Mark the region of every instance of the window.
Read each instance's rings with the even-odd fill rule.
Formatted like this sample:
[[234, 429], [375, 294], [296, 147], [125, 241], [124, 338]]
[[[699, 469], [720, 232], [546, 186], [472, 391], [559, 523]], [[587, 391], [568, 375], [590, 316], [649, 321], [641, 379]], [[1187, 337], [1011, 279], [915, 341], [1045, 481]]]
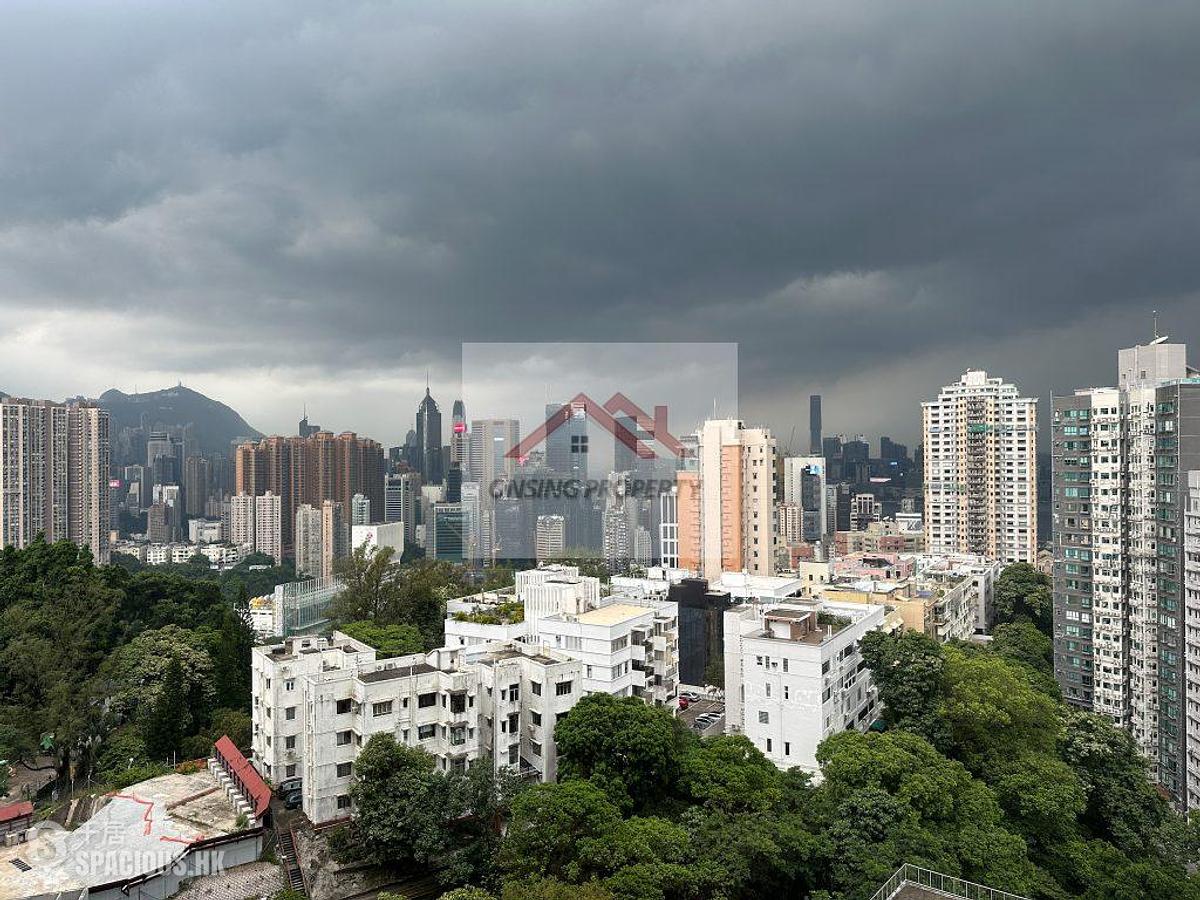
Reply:
[[772, 739], [768, 738], [766, 740], [766, 752], [768, 753], [772, 752]]
[[572, 694], [573, 682], [571, 681], [566, 681], [556, 684], [556, 696], [564, 696]]
[[296, 739], [295, 736], [286, 736], [285, 739], [285, 749], [290, 750], [295, 749], [295, 743]]
[[352, 710], [352, 699], [341, 699], [336, 702], [336, 712], [338, 715], [348, 713]]
[[536, 682], [531, 682], [531, 688], [533, 695], [538, 696], [542, 696], [542, 683], [534, 681]]
[[372, 713], [374, 717], [377, 717], [391, 714], [393, 710], [393, 701], [389, 700], [387, 701], [373, 703], [372, 708]]
[[760, 711], [758, 714], [758, 718], [759, 724], [769, 724], [769, 713], [766, 711]]
[[351, 799], [349, 795], [339, 795], [337, 798], [337, 809], [341, 810], [350, 808], [351, 804]]
[[508, 760], [509, 765], [516, 765], [519, 760], [519, 744], [514, 744], [509, 747]]
[[542, 722], [541, 714], [535, 711], [531, 712], [531, 716], [532, 724], [536, 726], [541, 726]]
[[295, 764], [290, 764], [285, 767], [285, 777], [290, 778], [295, 776], [297, 767]]
[[432, 692], [419, 695], [418, 700], [418, 708], [427, 708], [436, 706], [437, 702], [437, 696], [436, 692]]
[[285, 709], [285, 720], [290, 721], [294, 720], [296, 716], [296, 707], [292, 706]]
[[291, 691], [295, 689], [295, 679], [287, 679], [284, 683], [284, 687], [285, 691]]
[[790, 742], [784, 742], [784, 755], [786, 756], [790, 755]]
[[531, 742], [530, 747], [531, 752], [533, 756], [540, 757], [542, 756], [542, 744], [535, 742]]
[[348, 730], [344, 731], [338, 732], [336, 736], [336, 742], [337, 746], [342, 746], [349, 745], [352, 741], [352, 732]]
[[337, 777], [347, 777], [351, 775], [352, 767], [352, 762], [345, 762], [343, 763], [338, 763], [336, 769]]
[[436, 727], [434, 724], [420, 725], [418, 731], [418, 740], [427, 740], [433, 738], [435, 735]]

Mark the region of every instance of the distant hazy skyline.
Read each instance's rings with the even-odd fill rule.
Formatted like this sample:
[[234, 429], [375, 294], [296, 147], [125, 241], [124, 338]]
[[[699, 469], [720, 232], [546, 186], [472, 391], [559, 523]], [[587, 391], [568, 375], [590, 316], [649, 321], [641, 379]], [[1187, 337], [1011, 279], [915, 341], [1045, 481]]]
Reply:
[[741, 416], [806, 444], [809, 393], [823, 394], [825, 432], [885, 433], [915, 444], [920, 402], [970, 366], [986, 368], [1035, 396], [1113, 381], [1117, 348], [1151, 337], [1154, 308], [1162, 330], [1200, 350], [1200, 116], [1195, 115], [1200, 3], [826, 2], [377, 3], [369, 2], [55, 3], [7, 1], [0, 17], [0, 391], [52, 397], [184, 384], [229, 404], [260, 430], [291, 432], [306, 402], [312, 420], [397, 443], [409, 428], [428, 373], [446, 415], [457, 392], [461, 341], [737, 341]]

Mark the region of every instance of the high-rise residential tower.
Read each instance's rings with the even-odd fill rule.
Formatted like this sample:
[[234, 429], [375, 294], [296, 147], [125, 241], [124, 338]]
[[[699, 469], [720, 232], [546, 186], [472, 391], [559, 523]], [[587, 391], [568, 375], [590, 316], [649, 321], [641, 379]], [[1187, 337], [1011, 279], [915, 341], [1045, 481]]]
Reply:
[[1185, 539], [1189, 472], [1200, 468], [1200, 378], [1190, 377], [1185, 346], [1157, 338], [1153, 342], [1119, 351], [1117, 387], [1089, 388], [1053, 400], [1052, 449], [1053, 570], [1055, 673], [1067, 702], [1104, 715], [1130, 731], [1158, 781], [1181, 805], [1200, 806], [1200, 791], [1191, 788], [1200, 774], [1187, 749], [1197, 736], [1186, 699], [1200, 670], [1200, 653], [1187, 629], [1189, 600], [1195, 606], [1200, 585], [1188, 583]]
[[468, 434], [467, 422], [465, 416], [465, 407], [462, 399], [454, 400], [452, 411], [452, 425], [450, 439], [450, 463], [464, 469], [467, 468], [467, 456]]
[[676, 477], [679, 553], [680, 567], [693, 569], [711, 581], [718, 579], [723, 571], [745, 571], [751, 574], [768, 575], [774, 574], [776, 526], [775, 501], [775, 439], [766, 428], [747, 428], [740, 420], [707, 420], [698, 433], [697, 470], [679, 472]]
[[1021, 396], [1016, 386], [979, 370], [969, 370], [955, 383], [944, 387], [936, 399], [922, 403], [926, 544], [931, 553], [972, 553], [1007, 563], [1036, 561], [1037, 549], [1037, 399]]
[[382, 446], [378, 442], [347, 432], [335, 435], [327, 431], [320, 431], [307, 438], [275, 436], [239, 445], [236, 451], [235, 492], [258, 497], [268, 490], [280, 497], [283, 529], [283, 551], [285, 556], [293, 556], [295, 511], [302, 503], [318, 507], [326, 498], [341, 503], [344, 510], [350, 511], [354, 494], [362, 494], [369, 502], [369, 516], [373, 522], [382, 520], [384, 511], [384, 480], [385, 466]]
[[74, 402], [66, 404], [6, 397], [0, 399], [0, 545], [25, 546], [41, 533], [48, 541], [67, 540], [90, 549], [97, 563], [108, 563], [110, 519], [109, 467], [110, 459], [109, 416], [106, 410], [88, 403]]

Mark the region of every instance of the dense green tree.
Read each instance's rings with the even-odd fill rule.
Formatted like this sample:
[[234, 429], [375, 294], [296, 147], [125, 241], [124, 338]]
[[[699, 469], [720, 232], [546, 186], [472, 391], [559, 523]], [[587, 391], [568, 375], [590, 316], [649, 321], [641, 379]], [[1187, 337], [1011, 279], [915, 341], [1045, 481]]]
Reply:
[[600, 884], [593, 882], [582, 884], [568, 884], [555, 879], [540, 877], [534, 877], [526, 880], [506, 882], [500, 900], [615, 900], [614, 895]]
[[339, 620], [347, 622], [376, 621], [396, 605], [402, 568], [393, 561], [395, 550], [391, 547], [370, 548], [364, 544], [355, 549], [349, 557], [339, 560], [335, 564], [335, 571], [346, 586], [334, 600], [332, 612]]
[[558, 748], [560, 777], [590, 779], [604, 787], [613, 801], [630, 810], [644, 810], [662, 799], [671, 788], [680, 755], [694, 740], [667, 709], [648, 706], [639, 698], [593, 694], [583, 698], [555, 728], [555, 740]]
[[183, 735], [191, 734], [208, 724], [215, 695], [212, 658], [208, 654], [204, 636], [175, 625], [168, 625], [140, 634], [114, 654], [105, 672], [111, 683], [111, 709], [122, 719], [143, 717], [157, 707], [158, 696], [165, 687], [168, 670], [177, 665], [183, 694], [183, 706], [180, 712]]
[[994, 596], [994, 625], [998, 626], [1023, 619], [1031, 622], [1046, 636], [1052, 635], [1052, 594], [1049, 578], [1028, 563], [1016, 563], [1005, 568], [997, 580]]
[[978, 774], [993, 771], [1004, 760], [1023, 755], [1053, 754], [1058, 732], [1058, 706], [1052, 698], [1032, 687], [1022, 667], [994, 654], [971, 654], [949, 646], [945, 651], [944, 687], [943, 698], [936, 711], [949, 727], [956, 757]]
[[143, 734], [148, 755], [154, 760], [173, 759], [179, 753], [183, 739], [187, 732], [184, 722], [190, 717], [188, 707], [188, 687], [184, 680], [183, 666], [178, 656], [172, 656], [168, 661], [157, 690], [148, 701], [151, 705], [150, 713], [145, 719]]
[[937, 713], [944, 689], [945, 654], [942, 647], [933, 639], [920, 632], [906, 631], [898, 636], [877, 631], [866, 633], [861, 642], [861, 652], [872, 673], [872, 678], [884, 707], [884, 718], [891, 727], [904, 729], [920, 735], [938, 747], [945, 747], [950, 739], [947, 724]]
[[[927, 832], [919, 842], [932, 867], [992, 886], [1020, 893], [1027, 892], [1035, 877], [1023, 839], [1005, 829], [1003, 812], [993, 793], [960, 763], [943, 756], [919, 735], [899, 731], [881, 734], [840, 733], [825, 740], [817, 750], [825, 780], [822, 788], [838, 809], [834, 837], [846, 833], [886, 835], [887, 841], [908, 855], [917, 851], [901, 837], [915, 826]], [[883, 791], [891, 800], [884, 804], [878, 794], [862, 796], [868, 790]]]
[[351, 791], [356, 807], [354, 831], [361, 848], [368, 857], [380, 862], [433, 868], [450, 847], [451, 788], [449, 781], [434, 771], [434, 759], [419, 749], [406, 747], [389, 734], [377, 734], [369, 740], [355, 761], [355, 781]]
[[574, 883], [583, 881], [587, 863], [581, 859], [581, 846], [607, 839], [621, 822], [620, 810], [601, 789], [587, 781], [570, 780], [557, 784], [539, 784], [522, 793], [513, 803], [511, 818], [498, 861], [507, 878], [517, 880], [548, 877]]
[[211, 723], [208, 730], [208, 739], [213, 743], [223, 735], [229, 737], [236, 747], [243, 749], [249, 748], [252, 736], [252, 719], [250, 713], [243, 708], [218, 708], [213, 711]]
[[496, 896], [489, 891], [482, 888], [470, 886], [456, 888], [442, 894], [437, 900], [496, 900]]
[[678, 781], [681, 794], [693, 803], [729, 813], [770, 810], [782, 801], [783, 788], [778, 770], [744, 735], [715, 737], [687, 751], [680, 760]]

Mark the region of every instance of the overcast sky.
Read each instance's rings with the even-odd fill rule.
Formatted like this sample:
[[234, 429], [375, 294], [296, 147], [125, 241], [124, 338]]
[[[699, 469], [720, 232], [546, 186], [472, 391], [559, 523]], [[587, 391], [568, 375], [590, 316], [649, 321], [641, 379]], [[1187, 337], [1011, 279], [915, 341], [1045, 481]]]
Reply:
[[824, 394], [826, 429], [916, 438], [920, 400], [970, 366], [988, 368], [1036, 395], [1112, 380], [1117, 347], [1151, 336], [1151, 308], [1171, 335], [1200, 346], [1200, 3], [1186, 2], [751, 2], [268, 2], [2, 2], [0, 20], [0, 390], [51, 398], [184, 383], [231, 404], [261, 431], [291, 430], [305, 401], [314, 421], [396, 442], [410, 426], [429, 369], [446, 416], [456, 390], [462, 340], [737, 341], [741, 414], [784, 435], [807, 430], [808, 394]]

